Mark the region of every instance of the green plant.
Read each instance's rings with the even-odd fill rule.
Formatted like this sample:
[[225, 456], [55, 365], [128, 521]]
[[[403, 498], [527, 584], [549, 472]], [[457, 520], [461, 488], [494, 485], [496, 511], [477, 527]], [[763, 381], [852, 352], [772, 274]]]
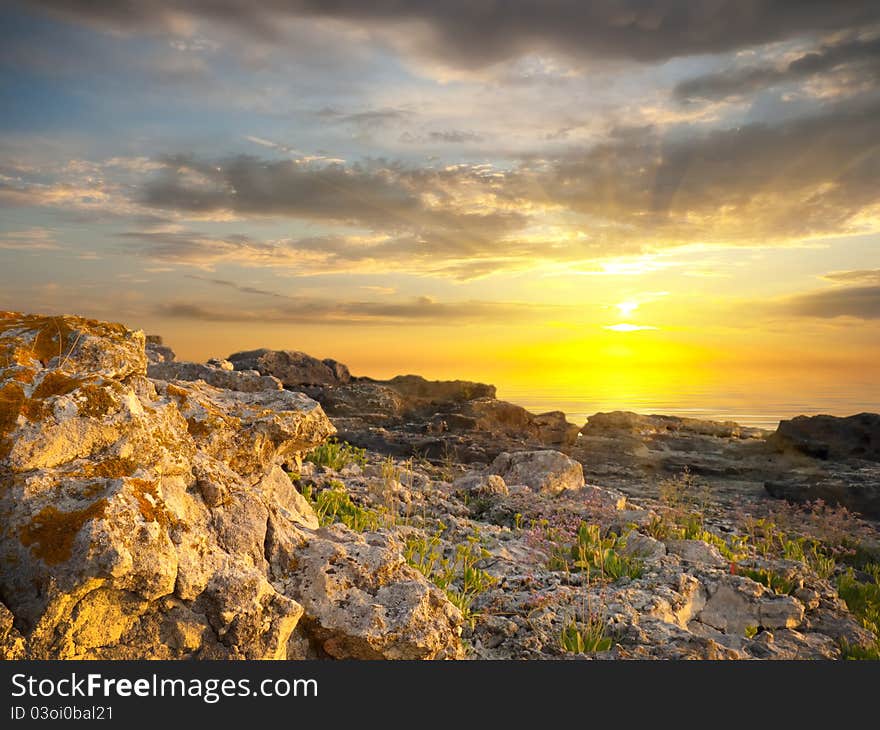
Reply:
[[383, 524], [382, 515], [374, 510], [360, 506], [354, 503], [342, 483], [335, 480], [329, 483], [329, 488], [323, 490], [315, 495], [312, 485], [306, 485], [303, 489], [302, 493], [304, 497], [312, 506], [322, 526], [341, 522], [356, 531], [360, 532], [377, 529]]
[[841, 653], [841, 659], [848, 660], [880, 660], [880, 641], [875, 641], [868, 645], [854, 644], [849, 642], [842, 638], [838, 643]]
[[758, 631], [758, 626], [754, 625], [750, 625], [745, 627], [744, 634], [746, 638], [751, 639], [757, 635]]
[[450, 601], [459, 608], [466, 620], [473, 622], [472, 605], [475, 599], [498, 581], [477, 566], [477, 563], [489, 554], [479, 545], [479, 538], [474, 536], [452, 548], [451, 555], [447, 556], [441, 537], [446, 526], [441, 523], [437, 531], [431, 535], [416, 534], [408, 536], [405, 542], [404, 555], [408, 563], [419, 571], [445, 592]]
[[696, 508], [699, 512], [703, 512], [709, 500], [709, 485], [697, 479], [695, 475], [690, 471], [689, 467], [685, 467], [681, 473], [665, 479], [658, 484], [658, 490], [660, 501], [668, 507], [677, 510], [689, 508]]
[[338, 471], [353, 463], [363, 467], [367, 464], [366, 450], [351, 445], [346, 442], [340, 442], [333, 437], [318, 446], [306, 455], [306, 460], [317, 465], [331, 468]]
[[613, 638], [606, 635], [607, 629], [606, 624], [601, 617], [591, 612], [582, 612], [580, 617], [571, 616], [565, 623], [560, 634], [560, 646], [565, 652], [581, 654], [609, 650], [613, 644]]
[[627, 556], [621, 552], [626, 547], [626, 539], [613, 533], [603, 536], [599, 526], [581, 522], [577, 531], [575, 543], [569, 546], [557, 546], [551, 555], [549, 566], [551, 570], [574, 570], [587, 572], [589, 576], [597, 575], [600, 579], [615, 581], [623, 577], [638, 578], [643, 573], [642, 561], [634, 557]]
[[790, 595], [800, 587], [799, 583], [768, 569], [754, 569], [739, 567], [737, 573], [755, 581], [774, 591], [777, 595]]
[[876, 634], [880, 634], [880, 564], [867, 564], [865, 572], [870, 580], [864, 582], [859, 580], [851, 568], [839, 577], [837, 584], [838, 593], [845, 602], [850, 611], [860, 620], [864, 627]]

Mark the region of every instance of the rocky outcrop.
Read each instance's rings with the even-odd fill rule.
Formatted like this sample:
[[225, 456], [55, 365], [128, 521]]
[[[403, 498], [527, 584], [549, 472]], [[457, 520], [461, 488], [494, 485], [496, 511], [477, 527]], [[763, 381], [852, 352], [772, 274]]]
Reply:
[[799, 416], [790, 420], [782, 420], [770, 440], [780, 450], [791, 449], [815, 458], [836, 460], [857, 459], [880, 462], [880, 414], [862, 413], [847, 417], [836, 417], [827, 415], [809, 416]]
[[336, 385], [349, 382], [351, 376], [346, 366], [331, 359], [319, 360], [305, 353], [297, 351], [276, 351], [264, 349], [234, 353], [227, 358], [233, 365], [236, 370], [252, 370], [264, 375], [274, 376], [280, 380], [285, 387]]
[[[212, 372], [159, 362], [167, 379], [148, 378], [144, 336], [118, 325], [71, 317], [40, 317], [6, 313], [0, 316], [0, 543], [0, 654], [33, 658], [281, 658], [310, 655], [428, 658], [458, 655], [458, 613], [431, 583], [405, 566], [397, 544], [380, 536], [369, 545], [359, 536], [322, 532], [308, 502], [295, 489], [282, 466], [297, 468], [302, 454], [335, 431], [319, 404], [301, 393], [279, 390], [276, 381], [211, 368]], [[345, 562], [347, 579], [330, 590], [336, 560]]]
[[404, 397], [415, 398], [435, 403], [468, 401], [480, 398], [495, 398], [496, 390], [494, 386], [482, 383], [458, 380], [450, 381], [429, 381], [419, 375], [401, 375], [386, 381], [377, 381]]
[[209, 364], [205, 365], [189, 362], [152, 362], [148, 365], [147, 373], [150, 378], [167, 381], [175, 380], [188, 381], [195, 381], [200, 380], [212, 386], [222, 389], [243, 392], [275, 391], [284, 389], [280, 381], [272, 376], [264, 376], [255, 371], [246, 370], [242, 371], [236, 371], [222, 367], [219, 362], [216, 366]]
[[318, 360], [301, 352], [256, 350], [234, 354], [229, 357], [236, 371], [253, 370], [265, 376], [278, 377], [285, 388], [303, 392], [320, 402], [338, 430], [341, 438], [360, 447], [381, 450], [397, 456], [419, 455], [438, 460], [488, 463], [504, 450], [510, 451], [528, 448], [566, 448], [575, 443], [579, 430], [558, 411], [536, 415], [517, 405], [497, 399], [495, 386], [464, 380], [432, 381], [416, 375], [402, 375], [386, 380], [351, 376], [347, 367], [333, 360]]

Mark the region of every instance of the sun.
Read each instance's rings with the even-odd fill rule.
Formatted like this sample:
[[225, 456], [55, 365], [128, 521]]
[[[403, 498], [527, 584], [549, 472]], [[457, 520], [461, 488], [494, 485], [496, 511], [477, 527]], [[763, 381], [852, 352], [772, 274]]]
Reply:
[[639, 306], [639, 302], [629, 301], [625, 301], [619, 303], [615, 305], [620, 313], [621, 316], [625, 318], [629, 317]]

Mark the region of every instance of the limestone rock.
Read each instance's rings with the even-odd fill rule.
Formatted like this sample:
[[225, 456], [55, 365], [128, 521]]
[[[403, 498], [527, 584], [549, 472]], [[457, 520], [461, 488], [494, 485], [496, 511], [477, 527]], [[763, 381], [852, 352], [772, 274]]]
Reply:
[[283, 389], [281, 382], [273, 376], [264, 376], [247, 371], [235, 371], [225, 368], [189, 362], [160, 362], [148, 365], [147, 373], [150, 378], [166, 381], [178, 380], [183, 381], [195, 381], [200, 380], [217, 388], [241, 392], [275, 391]]
[[583, 469], [580, 463], [557, 451], [524, 451], [509, 453], [505, 452], [499, 455], [487, 469], [487, 473], [500, 475], [507, 484], [523, 484], [535, 491], [554, 494], [568, 489], [581, 489], [584, 485]]
[[661, 541], [647, 535], [637, 532], [633, 532], [626, 536], [626, 544], [623, 551], [625, 555], [637, 557], [646, 560], [657, 560], [667, 554], [667, 546]]
[[305, 609], [304, 630], [326, 654], [336, 658], [383, 659], [413, 659], [458, 658], [461, 652], [457, 628], [461, 622], [461, 614], [440, 591], [404, 561], [399, 549], [391, 539], [377, 533], [369, 533], [364, 537], [354, 534], [342, 525], [320, 530], [296, 553], [297, 569], [287, 580], [285, 592], [296, 597]]
[[420, 398], [436, 402], [451, 401], [457, 402], [473, 400], [479, 398], [494, 398], [496, 393], [494, 386], [481, 383], [457, 380], [453, 381], [429, 381], [419, 375], [400, 375], [381, 383], [403, 396]]
[[279, 379], [285, 387], [320, 385], [334, 385], [348, 383], [351, 377], [347, 367], [333, 360], [319, 360], [300, 351], [277, 351], [261, 349], [234, 353], [227, 358], [237, 370], [255, 370], [264, 375], [270, 375]]
[[[398, 544], [370, 545], [349, 532], [332, 541], [336, 554], [349, 556], [347, 580], [362, 591], [350, 594], [351, 603], [326, 604], [327, 597], [310, 595], [308, 586], [321, 572], [315, 552], [326, 536], [309, 543], [318, 518], [282, 469], [335, 431], [319, 405], [301, 393], [280, 390], [275, 379], [185, 363], [153, 364], [171, 381], [147, 379], [144, 336], [120, 326], [71, 317], [47, 318], [10, 314], [0, 317], [0, 346], [6, 356], [0, 375], [0, 565], [0, 596], [0, 656], [63, 659], [213, 658], [286, 659], [303, 621], [325, 629], [324, 640], [337, 657], [361, 656], [369, 645], [379, 655], [427, 658], [458, 655], [458, 614], [442, 593], [405, 565]], [[191, 378], [207, 372], [222, 388]], [[248, 390], [244, 383], [272, 386]], [[381, 616], [388, 631], [372, 621]], [[304, 600], [311, 609], [304, 620]]]
[[173, 362], [176, 356], [173, 350], [164, 344], [162, 337], [158, 335], [147, 335], [145, 341], [145, 352], [149, 364], [168, 363]]
[[701, 540], [686, 539], [684, 540], [666, 540], [665, 544], [668, 552], [677, 555], [685, 562], [695, 564], [722, 568], [728, 566], [728, 561], [724, 558], [716, 547]]
[[729, 634], [743, 635], [748, 627], [762, 627], [770, 629], [783, 628], [795, 628], [801, 624], [804, 618], [804, 606], [792, 596], [774, 594], [759, 584], [744, 577], [729, 575], [710, 588], [710, 594], [705, 606], [698, 616], [700, 622]]
[[486, 475], [472, 472], [457, 479], [451, 485], [457, 492], [478, 498], [504, 497], [509, 493], [507, 486], [502, 478], [495, 474], [490, 474]]

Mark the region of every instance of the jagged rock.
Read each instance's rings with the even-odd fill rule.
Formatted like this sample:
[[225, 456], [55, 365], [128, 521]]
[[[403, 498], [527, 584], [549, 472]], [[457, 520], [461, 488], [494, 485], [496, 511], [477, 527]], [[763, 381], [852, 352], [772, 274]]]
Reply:
[[[304, 614], [304, 600], [312, 608], [326, 598], [308, 595], [303, 574], [295, 596], [284, 591], [297, 576], [300, 548], [305, 566], [315, 562], [307, 547], [318, 524], [316, 515], [279, 465], [293, 462], [335, 431], [319, 405], [302, 394], [275, 389], [250, 392], [217, 388], [200, 380], [147, 380], [143, 335], [118, 326], [70, 317], [45, 318], [8, 314], [1, 318], [0, 347], [6, 355], [0, 377], [0, 439], [0, 515], [0, 592], [7, 604], [0, 607], [0, 652], [7, 657], [48, 658], [286, 658], [294, 645], [301, 619], [318, 627], [321, 611]], [[362, 622], [366, 606], [337, 604], [324, 623], [337, 633], [335, 656], [346, 657], [345, 631], [378, 647], [376, 652], [426, 658], [457, 653], [457, 614], [444, 595], [403, 565], [398, 546], [389, 544], [377, 559], [351, 562], [347, 574], [352, 584], [382, 583], [369, 604], [381, 604], [392, 633], [381, 643]], [[339, 554], [362, 555], [363, 540], [347, 533], [336, 540]], [[216, 372], [241, 382], [240, 376], [217, 368]], [[173, 366], [177, 374], [191, 371], [185, 364]], [[376, 568], [382, 575], [358, 573]]]
[[461, 622], [461, 613], [446, 600], [441, 592], [405, 563], [398, 547], [385, 535], [370, 533], [362, 537], [353, 533], [343, 526], [318, 531], [296, 554], [297, 570], [290, 577], [285, 590], [299, 599], [305, 610], [304, 632], [328, 655], [339, 658], [386, 659], [458, 658], [461, 654], [457, 628]]
[[322, 361], [299, 351], [276, 351], [265, 349], [234, 353], [227, 358], [233, 365], [236, 370], [255, 370], [264, 375], [270, 375], [279, 379], [285, 387], [344, 384], [350, 381], [350, 374], [346, 366], [333, 360], [326, 359]]
[[761, 627], [769, 629], [798, 627], [804, 620], [804, 606], [798, 601], [789, 595], [777, 595], [769, 591], [759, 584], [745, 577], [728, 575], [710, 587], [708, 601], [697, 617], [700, 622], [728, 634], [743, 636], [748, 627]]
[[434, 402], [462, 402], [482, 398], [494, 398], [496, 393], [495, 387], [488, 384], [457, 380], [453, 381], [430, 381], [420, 376], [414, 375], [401, 375], [386, 381], [377, 381], [403, 396], [408, 397], [413, 397]]
[[500, 454], [487, 469], [487, 473], [500, 475], [507, 484], [523, 484], [535, 491], [554, 494], [567, 489], [581, 489], [584, 485], [582, 465], [558, 451], [523, 451]]
[[148, 363], [153, 364], [174, 362], [176, 356], [173, 350], [164, 344], [162, 337], [158, 335], [147, 335], [145, 339], [145, 352], [147, 357]]
[[782, 420], [770, 441], [780, 450], [792, 449], [816, 458], [837, 460], [855, 458], [873, 461], [880, 461], [880, 414], [862, 413], [847, 417], [836, 417], [828, 415], [808, 416], [798, 416], [790, 420]]
[[189, 362], [161, 362], [148, 364], [147, 373], [150, 378], [166, 381], [178, 380], [183, 381], [195, 381], [200, 380], [212, 386], [223, 389], [242, 392], [276, 391], [284, 389], [281, 382], [273, 376], [262, 376], [256, 373], [247, 371], [237, 371]]
[[394, 390], [379, 384], [363, 382], [353, 382], [338, 387], [324, 389], [319, 397], [328, 415], [332, 417], [354, 417], [368, 424], [378, 424], [399, 421], [406, 410], [405, 402]]
[[14, 660], [24, 657], [24, 641], [20, 634], [13, 626], [14, 616], [4, 604], [0, 602], [0, 660]]

